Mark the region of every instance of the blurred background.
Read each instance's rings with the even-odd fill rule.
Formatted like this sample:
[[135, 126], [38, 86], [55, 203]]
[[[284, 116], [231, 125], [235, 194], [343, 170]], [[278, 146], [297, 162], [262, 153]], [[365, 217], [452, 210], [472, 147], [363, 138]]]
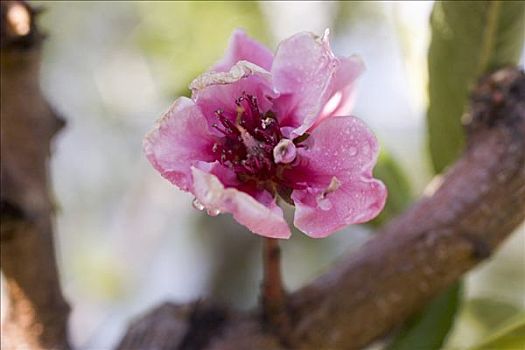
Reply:
[[[73, 343], [81, 349], [108, 349], [118, 341], [130, 319], [165, 300], [184, 302], [213, 295], [218, 300], [246, 309], [256, 304], [261, 273], [259, 239], [233, 222], [230, 216], [208, 217], [192, 208], [190, 195], [177, 190], [152, 169], [142, 153], [142, 137], [177, 96], [189, 93], [187, 84], [222, 56], [232, 29], [241, 27], [274, 50], [279, 41], [299, 31], [311, 31], [321, 34], [326, 27], [331, 29], [333, 51], [339, 55], [360, 54], [368, 69], [360, 79], [355, 115], [366, 121], [379, 138], [397, 181], [389, 185], [395, 212], [419, 196], [433, 175], [426, 139], [427, 78], [427, 53], [430, 37], [429, 17], [434, 2], [173, 2], [53, 2], [33, 3], [46, 7], [40, 23], [48, 37], [45, 43], [41, 76], [43, 92], [68, 124], [56, 139], [51, 170], [58, 211], [56, 220], [58, 257], [64, 291], [73, 308], [70, 325]], [[458, 311], [455, 325], [446, 342], [445, 348], [467, 348], [484, 338], [489, 331], [525, 309], [525, 229], [523, 225], [490, 261], [481, 265], [466, 277], [464, 300]], [[284, 242], [284, 279], [289, 289], [295, 289], [319, 274], [343, 253], [357, 249], [367, 240], [373, 230], [372, 226], [352, 226], [324, 240], [312, 240], [297, 232], [290, 241]]]

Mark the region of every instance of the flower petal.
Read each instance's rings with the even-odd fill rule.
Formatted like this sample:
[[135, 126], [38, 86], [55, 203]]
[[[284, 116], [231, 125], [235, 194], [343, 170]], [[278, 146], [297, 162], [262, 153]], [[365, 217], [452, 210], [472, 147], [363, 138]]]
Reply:
[[[347, 111], [351, 104], [352, 98], [351, 94], [353, 82], [362, 71], [364, 67], [361, 61], [355, 57], [339, 59], [335, 57], [329, 45], [327, 31], [324, 36], [320, 38], [311, 33], [304, 32], [295, 35], [283, 41], [278, 48], [272, 67], [274, 86], [281, 95], [275, 104], [280, 107], [276, 114], [280, 117], [281, 125], [295, 127], [291, 133], [292, 137], [301, 135], [309, 129], [320, 117], [331, 115], [335, 112]], [[329, 101], [333, 101], [332, 110], [324, 113], [323, 110]]]
[[306, 147], [298, 149], [299, 164], [284, 175], [288, 178], [307, 185], [306, 189], [293, 191], [291, 197], [296, 207], [294, 223], [300, 230], [313, 237], [318, 238], [325, 237], [337, 230], [350, 224], [364, 222], [372, 219], [381, 211], [385, 203], [387, 193], [384, 184], [372, 177], [372, 170], [377, 158], [379, 149], [378, 144], [373, 134], [361, 120], [351, 117], [334, 117], [322, 121], [305, 142]]
[[210, 174], [215, 176], [221, 183], [225, 188], [232, 187], [240, 187], [241, 183], [238, 179], [235, 172], [229, 168], [219, 163], [219, 161], [209, 162], [199, 161], [194, 163], [194, 167], [202, 171]]
[[271, 69], [273, 59], [273, 55], [271, 51], [263, 45], [250, 37], [242, 30], [238, 29], [233, 32], [230, 38], [227, 50], [224, 57], [212, 68], [213, 71], [222, 72], [229, 71], [231, 67], [240, 61], [247, 61], [257, 65], [267, 70]]
[[209, 132], [205, 118], [192, 100], [185, 97], [180, 97], [172, 104], [168, 110], [157, 122], [155, 128], [146, 135], [143, 145], [144, 152], [154, 168], [160, 172], [164, 177], [184, 191], [188, 191], [192, 184], [192, 179], [190, 167], [197, 161], [214, 161], [214, 156], [212, 150], [214, 139]]
[[303, 191], [295, 191], [292, 195], [296, 208], [294, 221], [294, 225], [303, 232], [314, 238], [324, 238], [347, 226], [347, 225], [366, 222], [377, 216], [381, 211], [384, 206], [386, 198], [386, 189], [383, 183], [379, 180], [362, 177], [364, 178], [357, 178], [353, 181], [346, 181], [334, 192], [326, 195], [324, 199], [320, 200], [321, 192], [308, 193]]
[[340, 64], [331, 82], [328, 95], [332, 96], [325, 104], [321, 113], [321, 115], [315, 124], [318, 124], [323, 118], [334, 116], [346, 116], [350, 115], [353, 108], [354, 102], [355, 81], [365, 69], [364, 63], [359, 56], [354, 55], [349, 57], [340, 58]]
[[236, 221], [245, 226], [254, 233], [267, 237], [285, 239], [289, 238], [291, 234], [290, 229], [285, 221], [283, 217], [282, 209], [275, 204], [275, 200], [269, 200], [268, 195], [261, 194], [260, 202], [250, 195], [233, 188], [225, 188], [216, 176], [192, 166], [193, 182], [193, 192], [197, 199], [209, 210], [220, 210], [220, 212], [225, 212], [232, 213]]
[[237, 108], [235, 101], [245, 93], [249, 94], [257, 98], [260, 110], [265, 111], [269, 110], [273, 103], [272, 100], [279, 95], [273, 90], [271, 74], [267, 71], [247, 61], [240, 61], [231, 68], [229, 72], [207, 72], [198, 77], [189, 85], [193, 92], [192, 97], [200, 108], [207, 119], [210, 126], [216, 122], [215, 113], [219, 109], [224, 111], [226, 115], [236, 116], [237, 112]]

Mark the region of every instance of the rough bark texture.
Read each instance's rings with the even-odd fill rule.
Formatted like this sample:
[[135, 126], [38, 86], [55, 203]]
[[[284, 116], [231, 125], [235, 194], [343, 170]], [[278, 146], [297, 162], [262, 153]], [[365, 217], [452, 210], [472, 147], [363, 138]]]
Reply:
[[[497, 247], [525, 218], [525, 74], [518, 69], [508, 68], [497, 72], [481, 80], [473, 93], [470, 112], [465, 121], [469, 142], [463, 156], [440, 180], [433, 192], [425, 196], [403, 215], [389, 223], [357, 253], [342, 259], [334, 268], [288, 298], [292, 327], [289, 337], [283, 342], [261, 326], [259, 309], [247, 314], [224, 311], [219, 327], [215, 322], [193, 322], [197, 313], [200, 320], [206, 320], [206, 307], [163, 305], [134, 323], [120, 344], [119, 349], [171, 349], [175, 348], [210, 349], [281, 349], [285, 343], [296, 349], [359, 349], [386, 334], [422, 308], [425, 304], [481, 261], [491, 255]], [[206, 342], [189, 346], [188, 334], [200, 333], [206, 335]], [[164, 321], [175, 329], [167, 333], [159, 331]], [[183, 313], [166, 313], [166, 308], [185, 309]]]
[[[380, 231], [377, 237], [351, 258], [343, 261], [327, 274], [292, 296], [297, 321], [294, 335], [315, 348], [322, 345], [337, 348], [359, 348], [399, 324], [426, 304], [433, 296], [442, 291], [483, 259], [489, 257], [501, 241], [525, 219], [525, 81], [522, 73], [514, 71], [502, 71], [479, 85], [472, 105], [474, 118], [468, 127], [470, 138], [466, 152], [445, 176], [441, 185], [432, 195], [421, 200], [406, 213]], [[502, 92], [497, 88], [502, 83]], [[514, 83], [508, 87], [509, 79]], [[508, 99], [501, 99], [504, 93]]]
[[[1, 269], [5, 279], [8, 307], [2, 327], [2, 349], [68, 349], [66, 326], [69, 308], [61, 294], [53, 244], [52, 225], [53, 207], [48, 188], [48, 161], [52, 136], [62, 127], [62, 121], [54, 114], [41, 94], [39, 84], [40, 46], [42, 37], [36, 29], [33, 19], [36, 13], [23, 2], [1, 2], [1, 8], [1, 177]], [[10, 11], [19, 11], [14, 14]]]

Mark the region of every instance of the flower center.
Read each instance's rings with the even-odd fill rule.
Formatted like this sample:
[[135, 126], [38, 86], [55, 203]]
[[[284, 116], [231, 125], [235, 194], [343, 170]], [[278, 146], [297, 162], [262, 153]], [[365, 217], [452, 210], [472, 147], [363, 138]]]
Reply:
[[254, 182], [258, 185], [272, 189], [280, 182], [279, 176], [282, 171], [281, 168], [295, 159], [295, 147], [291, 140], [284, 139], [275, 115], [272, 111], [261, 112], [256, 97], [244, 93], [235, 101], [236, 109], [236, 115], [220, 110], [214, 111], [218, 122], [212, 126], [222, 134], [214, 145], [213, 150], [217, 155], [219, 162], [233, 170], [241, 182]]

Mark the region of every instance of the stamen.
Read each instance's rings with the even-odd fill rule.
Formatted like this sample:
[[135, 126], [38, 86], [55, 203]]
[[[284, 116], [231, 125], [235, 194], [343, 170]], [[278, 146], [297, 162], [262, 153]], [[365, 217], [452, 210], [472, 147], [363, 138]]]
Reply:
[[273, 150], [273, 155], [275, 163], [280, 163], [287, 164], [292, 162], [295, 160], [297, 153], [296, 148], [294, 144], [291, 140], [287, 139], [281, 139], [278, 143]]
[[269, 117], [268, 117], [264, 119], [263, 119], [261, 123], [263, 129], [266, 129], [272, 122], [273, 124], [274, 119], [273, 119]]
[[[240, 181], [253, 183], [257, 186], [269, 189], [275, 195], [277, 186], [285, 187], [288, 185], [278, 185], [283, 181], [281, 177], [284, 166], [295, 159], [296, 155], [295, 146], [291, 140], [283, 139], [277, 119], [272, 111], [261, 112], [256, 97], [243, 92], [234, 102], [235, 111], [227, 112], [219, 109], [214, 112], [217, 122], [212, 126], [224, 136], [218, 140], [212, 149], [219, 157], [221, 163], [234, 171]], [[295, 188], [297, 184], [290, 184], [290, 189]]]
[[239, 105], [238, 106], [236, 109], [237, 114], [236, 119], [236, 123], [237, 125], [241, 125], [242, 120], [242, 116], [243, 116], [245, 111], [244, 108]]
[[327, 187], [324, 191], [320, 193], [316, 200], [319, 208], [322, 210], [326, 211], [331, 209], [332, 207], [332, 203], [328, 197], [327, 199], [327, 195], [334, 192], [341, 186], [341, 182], [334, 176], [335, 177], [332, 177], [331, 181]]
[[331, 181], [327, 188], [325, 189], [324, 193], [325, 195], [336, 191], [341, 185], [341, 183], [335, 176], [333, 177], [332, 177]]
[[317, 206], [322, 210], [326, 211], [332, 209], [333, 205], [332, 206], [332, 201], [328, 198], [326, 196], [331, 193], [335, 192], [340, 186], [341, 188], [341, 182], [338, 178], [334, 176], [326, 188], [317, 198]]

